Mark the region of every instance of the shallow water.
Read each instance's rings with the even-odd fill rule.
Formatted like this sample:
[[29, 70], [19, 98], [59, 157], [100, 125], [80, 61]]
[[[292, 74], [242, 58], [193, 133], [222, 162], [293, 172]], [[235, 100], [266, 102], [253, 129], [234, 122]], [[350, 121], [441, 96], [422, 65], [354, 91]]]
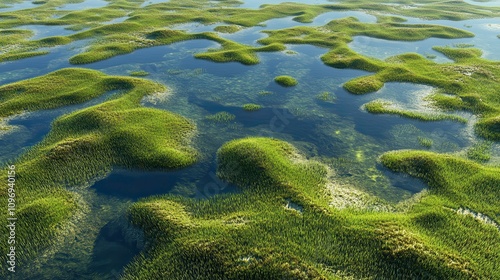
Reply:
[[245, 8], [258, 9], [261, 5], [266, 4], [278, 4], [286, 2], [300, 3], [309, 4], [319, 5], [320, 4], [332, 4], [333, 1], [323, 0], [271, 0], [242, 0], [244, 3], [239, 6], [240, 7]]
[[14, 29], [19, 29], [30, 30], [34, 32], [34, 35], [29, 39], [33, 40], [37, 40], [43, 38], [54, 36], [65, 36], [77, 33], [74, 31], [66, 29], [68, 27], [66, 26], [59, 26], [55, 25], [51, 26], [43, 25], [21, 25], [23, 26], [18, 26]]
[[0, 8], [0, 13], [7, 12], [17, 11], [20, 10], [34, 8], [40, 5], [37, 5], [32, 3], [32, 0], [26, 0], [21, 3], [17, 3], [10, 6], [11, 7], [4, 8]]
[[65, 4], [61, 6], [56, 8], [56, 10], [62, 10], [66, 11], [77, 10], [82, 10], [87, 9], [104, 7], [108, 5], [109, 4], [107, 1], [103, 0], [85, 0], [85, 1], [81, 3]]

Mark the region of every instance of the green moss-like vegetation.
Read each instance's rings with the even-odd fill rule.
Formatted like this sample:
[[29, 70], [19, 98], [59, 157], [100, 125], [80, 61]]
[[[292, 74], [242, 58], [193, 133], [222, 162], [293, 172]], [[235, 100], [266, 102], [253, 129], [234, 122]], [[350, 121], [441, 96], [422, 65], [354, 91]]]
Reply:
[[421, 146], [428, 148], [432, 147], [433, 143], [433, 140], [428, 138], [422, 137], [418, 137], [418, 141]]
[[[478, 221], [470, 216], [460, 214], [459, 207], [465, 205], [493, 217], [498, 210], [498, 184], [500, 180], [498, 170], [484, 167], [451, 157], [419, 152], [415, 162], [406, 158], [413, 152], [385, 154], [382, 162], [391, 168], [405, 171], [414, 170], [429, 180], [430, 192], [408, 210], [402, 213], [353, 212], [329, 207], [326, 192], [328, 169], [320, 163], [306, 160], [288, 143], [268, 138], [248, 138], [230, 141], [217, 152], [218, 177], [241, 187], [241, 194], [221, 195], [203, 201], [173, 196], [148, 198], [134, 205], [130, 211], [130, 217], [133, 223], [143, 228], [152, 246], [126, 269], [124, 279], [189, 278], [206, 279], [340, 279], [345, 276], [356, 279], [369, 278], [391, 279], [406, 278], [411, 279], [426, 278], [449, 279], [494, 278], [499, 275], [495, 265], [500, 258], [500, 234], [497, 228]], [[441, 175], [444, 171], [453, 172], [454, 181], [450, 182]], [[421, 167], [429, 172], [421, 174]], [[483, 201], [493, 204], [484, 206]], [[461, 178], [467, 178], [464, 185]], [[483, 177], [475, 176], [479, 172]]]
[[321, 101], [326, 102], [334, 102], [336, 98], [332, 93], [326, 91], [317, 95], [316, 98]]
[[[67, 190], [65, 186], [85, 186], [91, 181], [108, 174], [113, 167], [167, 170], [186, 166], [196, 162], [197, 155], [193, 148], [189, 147], [189, 140], [195, 129], [193, 124], [181, 116], [162, 110], [140, 107], [140, 101], [144, 96], [166, 90], [164, 86], [150, 81], [128, 77], [109, 76], [97, 71], [82, 69], [64, 69], [44, 76], [8, 85], [2, 87], [2, 112], [4, 116], [16, 113], [22, 109], [36, 110], [78, 103], [112, 90], [120, 90], [124, 93], [103, 103], [59, 117], [52, 124], [52, 129], [43, 141], [35, 146], [15, 163], [18, 176], [16, 180], [17, 214], [20, 224], [16, 228], [17, 242], [23, 245], [18, 247], [16, 254], [18, 266], [24, 264], [31, 258], [56, 242], [57, 236], [67, 230], [67, 220], [81, 210], [75, 201], [73, 193]], [[7, 170], [3, 169], [0, 176], [5, 183]], [[2, 226], [1, 235], [7, 235], [7, 228]], [[5, 187], [0, 193], [3, 197], [7, 196]], [[4, 243], [1, 247], [5, 252], [8, 244]], [[1, 217], [5, 220], [7, 212], [3, 212]], [[5, 255], [1, 258], [5, 261]]]
[[280, 85], [284, 87], [292, 87], [297, 85], [298, 83], [298, 81], [294, 78], [290, 76], [282, 75], [283, 76], [278, 76], [274, 78], [274, 81]]
[[391, 108], [390, 106], [392, 103], [388, 101], [380, 100], [374, 100], [364, 105], [364, 108], [369, 112], [373, 114], [391, 114], [409, 118], [416, 119], [423, 121], [433, 121], [450, 120], [465, 123], [468, 121], [464, 118], [457, 115], [436, 113], [427, 113], [415, 111], [403, 110], [404, 109]]
[[367, 77], [362, 77], [356, 78], [347, 82], [344, 84], [344, 88], [348, 91], [355, 94], [364, 94], [374, 92], [380, 90], [384, 85], [384, 83], [375, 77], [371, 76], [365, 76]]
[[239, 31], [243, 28], [241, 26], [235, 25], [221, 25], [223, 26], [218, 26], [214, 28], [214, 31], [222, 33], [234, 33]]
[[246, 111], [257, 111], [261, 109], [262, 107], [261, 105], [255, 104], [244, 104], [242, 108]]
[[103, 94], [113, 88], [104, 74], [96, 71], [83, 69], [63, 69], [46, 75], [6, 85], [0, 87], [0, 118], [18, 114], [22, 112], [56, 108], [74, 104], [82, 103]]
[[489, 161], [491, 158], [491, 154], [492, 142], [488, 141], [483, 141], [485, 142], [480, 142], [475, 144], [467, 150], [467, 151], [466, 155], [468, 159], [476, 161], [481, 163]]
[[228, 112], [218, 112], [218, 113], [211, 115], [206, 116], [205, 119], [209, 120], [210, 121], [223, 123], [226, 122], [230, 122], [234, 120], [235, 120], [236, 116], [235, 115]]
[[150, 75], [149, 74], [149, 72], [142, 70], [138, 71], [134, 71], [130, 72], [130, 76], [138, 77], [142, 77]]

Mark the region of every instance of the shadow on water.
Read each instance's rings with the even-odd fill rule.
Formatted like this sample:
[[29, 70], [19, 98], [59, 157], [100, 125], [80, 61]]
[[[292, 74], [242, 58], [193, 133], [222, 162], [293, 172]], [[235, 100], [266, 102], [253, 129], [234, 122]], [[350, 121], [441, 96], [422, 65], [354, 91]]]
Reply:
[[107, 177], [95, 183], [92, 187], [99, 194], [115, 197], [135, 200], [153, 195], [174, 194], [200, 199], [204, 199], [218, 194], [233, 193], [239, 192], [239, 188], [231, 184], [226, 183], [219, 180], [216, 175], [216, 169], [215, 158], [210, 162], [202, 162], [190, 167], [175, 171], [135, 171], [120, 169], [116, 169]]
[[125, 217], [123, 217], [111, 221], [101, 228], [95, 241], [93, 247], [91, 261], [86, 271], [92, 272], [96, 277], [114, 279], [118, 279], [125, 266], [131, 262], [133, 258], [139, 254], [144, 247], [144, 237], [142, 231], [129, 225]]

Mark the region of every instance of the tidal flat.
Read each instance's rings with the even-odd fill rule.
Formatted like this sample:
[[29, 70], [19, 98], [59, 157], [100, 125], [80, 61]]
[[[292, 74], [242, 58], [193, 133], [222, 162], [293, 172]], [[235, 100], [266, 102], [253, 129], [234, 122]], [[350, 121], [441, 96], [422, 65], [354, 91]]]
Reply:
[[[62, 0], [39, 1], [7, 0], [0, 2], [0, 158], [0, 181], [7, 183], [12, 164], [16, 171], [16, 274], [7, 271], [7, 254], [12, 250], [7, 242], [0, 242], [2, 265], [0, 278], [19, 279], [498, 279], [500, 258], [500, 114], [500, 62], [495, 48], [500, 32], [500, 6], [493, 1], [353, 1], [195, 0]], [[7, 206], [8, 187], [0, 188], [0, 196]], [[7, 227], [0, 227], [0, 236], [12, 234]], [[1, 211], [0, 218], [6, 220], [8, 211]]]

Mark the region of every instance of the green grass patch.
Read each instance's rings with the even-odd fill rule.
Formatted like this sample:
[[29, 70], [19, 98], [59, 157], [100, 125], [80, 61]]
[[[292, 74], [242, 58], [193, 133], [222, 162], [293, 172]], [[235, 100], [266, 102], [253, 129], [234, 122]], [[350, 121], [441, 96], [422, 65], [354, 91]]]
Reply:
[[249, 112], [253, 111], [257, 111], [261, 109], [262, 107], [261, 105], [255, 104], [244, 104], [242, 108], [246, 111], [250, 111]]
[[[57, 237], [68, 232], [68, 220], [81, 210], [74, 198], [74, 193], [67, 190], [66, 186], [86, 186], [95, 179], [105, 176], [115, 167], [138, 169], [167, 170], [185, 167], [194, 163], [197, 159], [197, 152], [188, 144], [195, 131], [195, 125], [181, 116], [163, 110], [141, 107], [140, 103], [143, 96], [167, 90], [164, 86], [154, 82], [136, 78], [105, 75], [98, 71], [78, 68], [60, 70], [40, 77], [11, 84], [1, 87], [2, 111], [4, 117], [25, 110], [37, 110], [57, 107], [82, 102], [111, 90], [121, 90], [123, 93], [103, 103], [61, 116], [52, 123], [52, 129], [43, 141], [33, 147], [16, 161], [16, 194], [19, 207], [17, 213], [20, 223], [16, 230], [17, 240], [20, 245], [16, 253], [16, 264], [21, 266], [50, 246], [56, 246]], [[0, 177], [6, 182], [7, 170], [2, 169]], [[1, 235], [8, 235], [6, 226], [0, 230]], [[7, 197], [6, 188], [0, 192], [3, 197]], [[4, 252], [8, 243], [1, 245]], [[5, 220], [7, 212], [0, 214]], [[7, 256], [2, 256], [4, 262]]]
[[278, 76], [274, 78], [274, 81], [278, 84], [284, 87], [292, 87], [297, 85], [298, 83], [298, 81], [294, 78], [290, 76], [284, 75], [280, 76]]
[[130, 76], [139, 77], [144, 77], [149, 75], [149, 72], [142, 70], [138, 71], [134, 71], [130, 72]]
[[364, 108], [369, 112], [373, 114], [390, 114], [397, 115], [408, 118], [415, 119], [422, 121], [437, 121], [448, 120], [455, 121], [463, 123], [467, 123], [468, 120], [464, 118], [457, 115], [450, 114], [434, 113], [426, 113], [422, 112], [399, 109], [395, 108], [391, 108], [392, 103], [388, 101], [380, 100], [374, 100], [364, 105]]
[[[424, 152], [414, 152], [426, 158], [431, 156], [436, 159], [427, 161], [432, 165], [419, 165], [414, 169], [429, 168], [429, 175], [436, 178], [435, 184], [430, 184], [430, 193], [404, 212], [394, 213], [336, 210], [328, 206], [327, 181], [328, 170], [324, 165], [301, 156], [293, 146], [280, 140], [265, 138], [246, 138], [231, 141], [222, 146], [217, 153], [218, 175], [221, 179], [239, 186], [242, 193], [215, 196], [206, 200], [197, 200], [174, 196], [149, 197], [132, 206], [129, 216], [132, 222], [144, 230], [152, 246], [125, 269], [124, 279], [155, 279], [159, 277], [208, 279], [212, 278], [239, 279], [304, 279], [379, 278], [390, 279], [406, 277], [413, 280], [422, 277], [445, 279], [464, 279], [499, 276], [495, 266], [500, 256], [498, 242], [500, 235], [496, 228], [454, 211], [460, 202], [479, 201], [485, 196], [493, 200], [499, 190], [490, 189], [499, 181], [497, 170], [485, 168], [466, 161]], [[382, 162], [398, 171], [414, 163], [401, 163], [403, 153], [383, 155]], [[456, 183], [441, 179], [443, 170], [455, 172], [457, 186], [449, 186], [449, 191], [440, 192], [442, 184]], [[498, 203], [492, 205], [476, 209], [491, 216]], [[482, 179], [492, 180], [489, 190], [482, 190], [477, 184]], [[469, 179], [463, 187], [461, 176]], [[453, 165], [464, 167], [454, 171]], [[483, 177], [470, 176], [479, 172]], [[435, 168], [433, 162], [443, 169]]]
[[222, 33], [229, 33], [229, 34], [238, 32], [239, 31], [243, 28], [242, 27], [237, 25], [221, 25], [223, 26], [218, 26], [214, 28], [214, 31]]
[[222, 123], [230, 122], [236, 119], [236, 117], [235, 115], [228, 112], [226, 112], [222, 111], [224, 112], [219, 112], [212, 115], [209, 115], [205, 117], [205, 119], [210, 121]]

